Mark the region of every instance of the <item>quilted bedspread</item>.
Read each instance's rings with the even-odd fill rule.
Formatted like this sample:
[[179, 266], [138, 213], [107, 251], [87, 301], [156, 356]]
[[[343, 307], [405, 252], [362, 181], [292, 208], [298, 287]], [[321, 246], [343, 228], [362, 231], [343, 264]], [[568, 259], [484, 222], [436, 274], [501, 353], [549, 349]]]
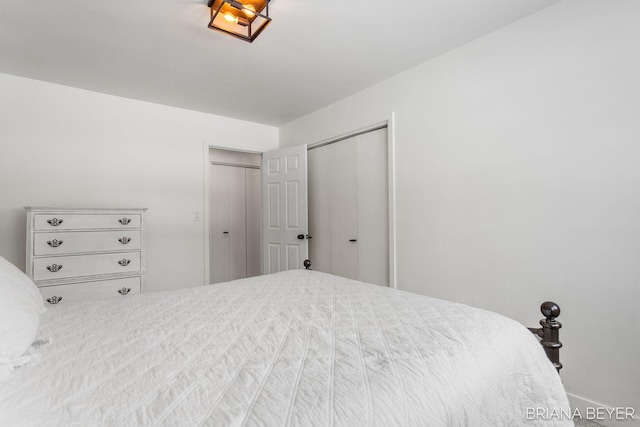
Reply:
[[52, 343], [36, 348], [37, 361], [18, 369], [0, 385], [0, 426], [469, 426], [572, 425], [570, 419], [527, 420], [527, 408], [568, 409], [568, 401], [558, 376], [534, 336], [518, 323], [496, 314], [462, 305], [345, 279], [313, 271], [297, 270], [208, 286], [92, 301], [70, 302], [51, 307], [42, 316], [39, 337]]

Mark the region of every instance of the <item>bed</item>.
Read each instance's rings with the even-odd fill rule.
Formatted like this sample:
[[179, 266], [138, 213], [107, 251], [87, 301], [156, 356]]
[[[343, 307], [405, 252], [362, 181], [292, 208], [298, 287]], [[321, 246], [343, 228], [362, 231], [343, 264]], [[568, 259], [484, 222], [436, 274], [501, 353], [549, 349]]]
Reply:
[[532, 419], [530, 407], [569, 413], [569, 405], [560, 378], [534, 336], [519, 323], [491, 312], [308, 270], [295, 270], [208, 286], [90, 301], [78, 301], [51, 307], [41, 314], [35, 342], [28, 350], [31, 361], [17, 368], [0, 382], [0, 426], [462, 426], [573, 425], [569, 418]]

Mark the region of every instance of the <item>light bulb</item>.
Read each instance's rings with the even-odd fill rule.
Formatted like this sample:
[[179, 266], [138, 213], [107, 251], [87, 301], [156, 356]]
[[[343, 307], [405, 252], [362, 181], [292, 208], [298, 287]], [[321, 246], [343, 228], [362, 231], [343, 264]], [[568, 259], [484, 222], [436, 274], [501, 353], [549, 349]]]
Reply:
[[226, 21], [238, 24], [238, 17], [229, 12], [226, 12], [223, 16]]
[[255, 14], [256, 10], [254, 6], [250, 4], [246, 5], [245, 5], [243, 10], [246, 16], [250, 18], [254, 16], [255, 16]]

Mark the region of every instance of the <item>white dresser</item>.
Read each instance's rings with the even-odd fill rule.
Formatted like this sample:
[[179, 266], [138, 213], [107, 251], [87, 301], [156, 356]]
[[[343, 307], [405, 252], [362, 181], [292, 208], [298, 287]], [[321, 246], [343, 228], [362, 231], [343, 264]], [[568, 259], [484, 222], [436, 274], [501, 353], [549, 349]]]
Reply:
[[93, 299], [116, 296], [124, 296], [141, 292], [144, 269], [144, 242], [143, 237], [145, 208], [127, 209], [72, 209], [25, 207], [27, 214], [26, 272], [38, 287], [47, 302], [51, 304], [57, 304], [66, 301], [82, 299]]

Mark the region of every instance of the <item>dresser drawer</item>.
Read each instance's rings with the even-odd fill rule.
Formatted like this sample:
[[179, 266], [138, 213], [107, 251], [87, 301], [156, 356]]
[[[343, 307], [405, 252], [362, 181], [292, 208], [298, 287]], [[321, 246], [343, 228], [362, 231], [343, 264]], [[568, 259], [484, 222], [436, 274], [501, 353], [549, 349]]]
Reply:
[[141, 227], [141, 214], [74, 214], [62, 213], [52, 214], [39, 213], [34, 215], [34, 229], [37, 231], [48, 230], [99, 229], [133, 229]]
[[44, 255], [71, 254], [79, 253], [117, 251], [136, 250], [141, 249], [141, 230], [124, 230], [122, 231], [88, 231], [78, 232], [74, 231], [64, 232], [44, 232], [34, 233], [34, 238], [33, 255], [37, 256]]
[[122, 252], [118, 253], [49, 257], [37, 258], [33, 259], [33, 281], [58, 279], [93, 275], [140, 271], [141, 267], [141, 252]]
[[112, 297], [120, 297], [133, 294], [139, 294], [141, 291], [141, 281], [140, 277], [118, 279], [76, 283], [72, 284], [40, 287], [39, 289], [45, 301], [51, 304], [61, 304], [68, 301], [80, 300], [97, 299]]

